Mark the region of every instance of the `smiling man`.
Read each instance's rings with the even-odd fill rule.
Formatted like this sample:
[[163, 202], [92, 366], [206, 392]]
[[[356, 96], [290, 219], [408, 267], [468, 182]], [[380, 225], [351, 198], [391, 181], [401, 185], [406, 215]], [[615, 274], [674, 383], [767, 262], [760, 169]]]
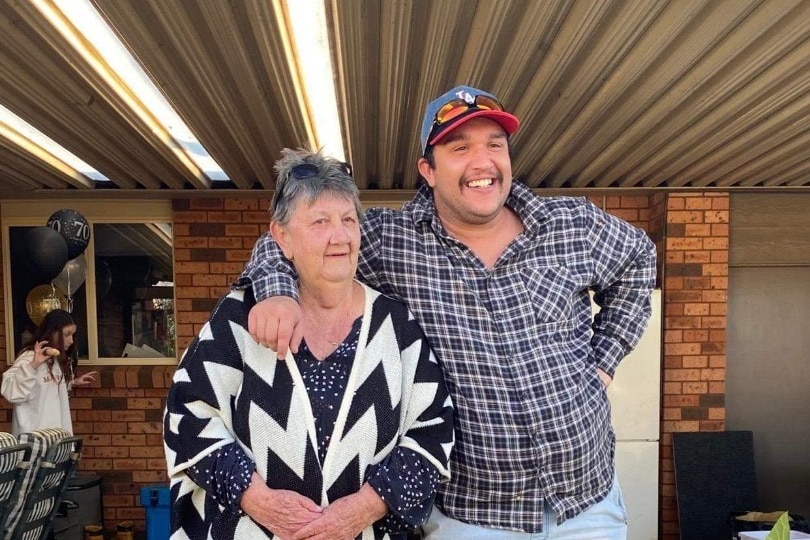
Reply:
[[[655, 247], [646, 234], [581, 198], [540, 197], [511, 177], [510, 138], [520, 123], [491, 93], [460, 85], [428, 104], [423, 121], [418, 169], [426, 183], [402, 210], [370, 209], [365, 213], [357, 277], [388, 295], [404, 300], [423, 328], [442, 367], [455, 407], [456, 446], [451, 457], [451, 481], [440, 486], [435, 508], [423, 530], [427, 540], [469, 539], [526, 540], [541, 531], [549, 539], [625, 539], [627, 519], [614, 466], [615, 437], [610, 423], [610, 407], [605, 390], [622, 358], [635, 346], [650, 316], [650, 294], [655, 282]], [[260, 303], [250, 312], [249, 329], [256, 339], [282, 356], [301, 342], [301, 315], [292, 267], [267, 235], [260, 239], [240, 281], [251, 282]], [[602, 310], [592, 320], [589, 290]]]

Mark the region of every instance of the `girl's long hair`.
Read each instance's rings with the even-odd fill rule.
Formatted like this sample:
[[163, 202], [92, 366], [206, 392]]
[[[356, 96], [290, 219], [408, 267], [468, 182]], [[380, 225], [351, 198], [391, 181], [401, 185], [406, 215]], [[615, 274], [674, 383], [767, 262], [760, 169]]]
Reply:
[[49, 357], [47, 363], [49, 372], [53, 378], [52, 368], [56, 360], [58, 360], [63, 376], [65, 384], [69, 386], [74, 377], [74, 373], [78, 359], [76, 335], [70, 348], [65, 350], [62, 330], [67, 326], [76, 325], [75, 321], [69, 312], [59, 309], [55, 309], [47, 313], [41, 324], [34, 331], [30, 340], [23, 344], [21, 351], [33, 350], [36, 342], [47, 341], [47, 346], [59, 349], [61, 353], [56, 357]]

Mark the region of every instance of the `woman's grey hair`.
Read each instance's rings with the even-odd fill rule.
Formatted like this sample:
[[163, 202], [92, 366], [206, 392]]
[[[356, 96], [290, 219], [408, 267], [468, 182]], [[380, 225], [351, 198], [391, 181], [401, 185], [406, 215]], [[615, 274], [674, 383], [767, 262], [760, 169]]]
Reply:
[[[324, 194], [343, 197], [354, 204], [357, 212], [358, 218], [362, 218], [362, 208], [359, 198], [359, 191], [351, 176], [348, 164], [323, 155], [320, 151], [316, 152], [304, 149], [284, 148], [281, 157], [274, 165], [277, 176], [275, 191], [270, 207], [271, 219], [284, 226], [289, 222], [296, 205], [301, 202], [311, 204]], [[310, 165], [304, 172], [308, 175], [302, 179], [291, 172], [300, 165]]]

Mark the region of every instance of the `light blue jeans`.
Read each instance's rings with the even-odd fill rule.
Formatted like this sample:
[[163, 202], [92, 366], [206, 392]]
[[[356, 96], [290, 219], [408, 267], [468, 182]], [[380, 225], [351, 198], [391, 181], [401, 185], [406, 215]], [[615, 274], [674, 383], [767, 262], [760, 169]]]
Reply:
[[614, 479], [613, 485], [606, 498], [575, 517], [558, 526], [553, 510], [546, 504], [544, 511], [544, 532], [530, 533], [490, 528], [469, 524], [450, 518], [434, 507], [428, 521], [423, 527], [424, 540], [627, 540], [627, 515], [622, 497], [618, 479]]

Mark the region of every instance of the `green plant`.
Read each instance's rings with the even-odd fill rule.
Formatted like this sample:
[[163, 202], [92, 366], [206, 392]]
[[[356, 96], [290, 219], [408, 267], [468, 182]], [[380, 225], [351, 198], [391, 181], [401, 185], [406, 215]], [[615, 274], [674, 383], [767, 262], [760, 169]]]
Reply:
[[784, 512], [776, 522], [766, 538], [766, 540], [790, 540], [790, 525], [788, 512]]

